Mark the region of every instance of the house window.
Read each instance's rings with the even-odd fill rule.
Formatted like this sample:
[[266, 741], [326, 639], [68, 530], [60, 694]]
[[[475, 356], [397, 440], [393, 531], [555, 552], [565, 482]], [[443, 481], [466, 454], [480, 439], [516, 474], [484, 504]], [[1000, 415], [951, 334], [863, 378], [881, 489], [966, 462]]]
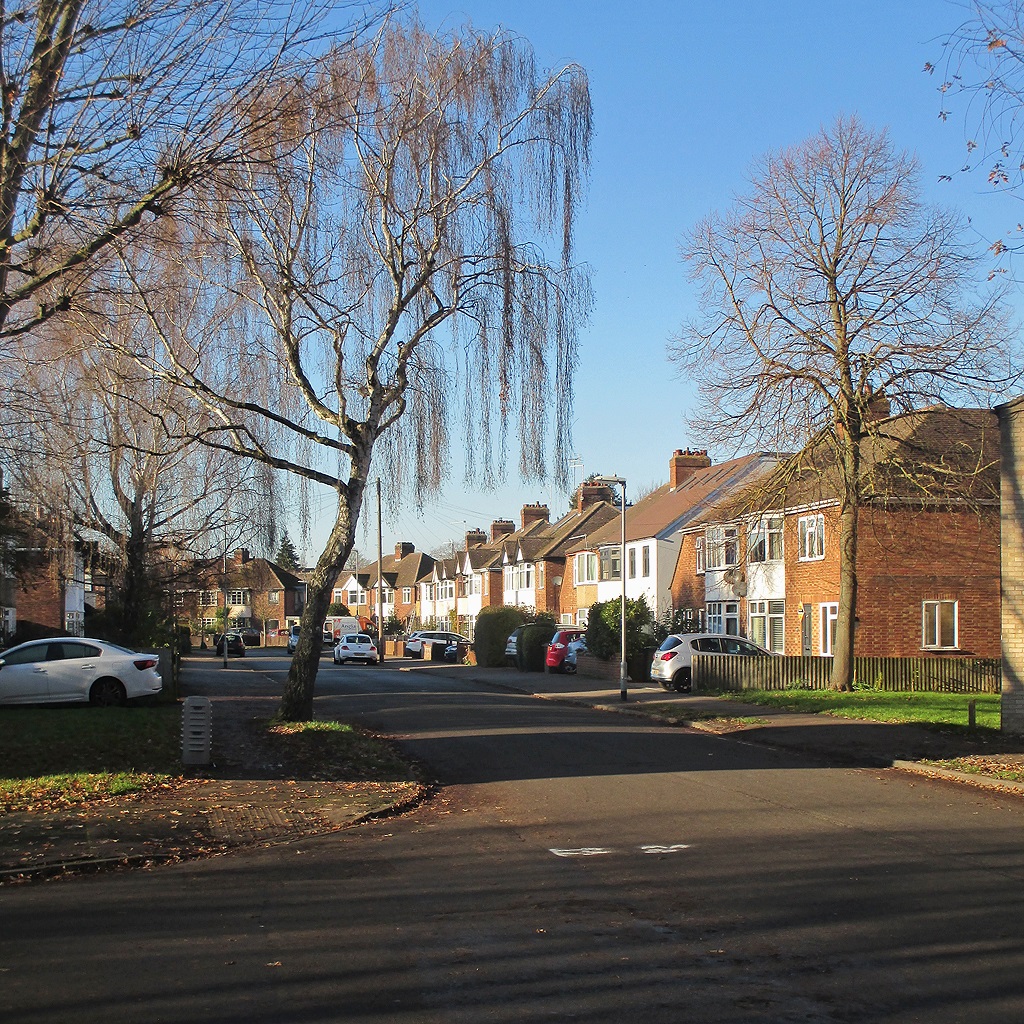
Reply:
[[739, 635], [739, 602], [712, 602], [707, 604], [707, 631], [711, 633], [735, 635]]
[[824, 518], [823, 514], [812, 515], [798, 519], [799, 535], [799, 553], [798, 557], [800, 561], [819, 560], [824, 558]]
[[706, 566], [705, 559], [705, 537], [694, 537], [695, 561], [695, 571], [697, 575], [704, 574]]
[[402, 599], [403, 603], [407, 604], [412, 602], [412, 587], [404, 587], [402, 590]]
[[250, 591], [241, 589], [228, 590], [227, 599], [229, 605], [238, 606], [249, 604]]
[[738, 529], [733, 526], [710, 527], [707, 532], [707, 538], [706, 551], [707, 557], [706, 568], [715, 569], [738, 565], [739, 548], [738, 539]]
[[219, 623], [218, 617], [202, 617], [200, 622], [203, 629], [213, 629], [217, 627]]
[[781, 600], [751, 601], [749, 605], [749, 638], [755, 643], [774, 653], [784, 653], [784, 622], [785, 602]]
[[348, 591], [347, 601], [343, 602], [351, 606], [349, 607], [358, 605], [358, 600], [359, 592], [357, 589]]
[[820, 604], [821, 640], [821, 652], [822, 656], [832, 657], [834, 653], [838, 607], [837, 603]]
[[596, 582], [598, 578], [598, 557], [596, 553], [590, 552], [581, 552], [574, 557], [574, 584], [578, 586], [582, 584], [591, 584]]
[[628, 568], [629, 578], [632, 579], [636, 578], [636, 549], [631, 547], [628, 551]]
[[600, 579], [605, 581], [610, 580], [617, 580], [621, 579], [621, 546], [602, 549], [600, 555]]
[[279, 604], [281, 599], [282, 591], [278, 590], [270, 590], [268, 593], [268, 603], [273, 604]]
[[588, 623], [589, 613], [590, 608], [579, 608], [576, 613], [576, 624], [581, 627], [586, 627]]
[[958, 647], [958, 602], [951, 600], [923, 601], [923, 635], [922, 648], [927, 649], [954, 649]]
[[219, 603], [219, 596], [217, 591], [203, 591], [200, 595], [200, 605], [204, 607], [216, 607]]
[[280, 620], [276, 619], [266, 619], [264, 622], [264, 626], [267, 636], [271, 635], [279, 630], [280, 626]]
[[650, 575], [650, 545], [644, 545], [642, 549], [642, 576], [647, 579]]
[[173, 598], [173, 604], [175, 608], [181, 608], [185, 606], [185, 594], [180, 592], [175, 592]]
[[748, 563], [762, 563], [768, 561], [780, 561], [783, 557], [783, 522], [782, 517], [765, 517], [751, 526], [748, 539]]
[[346, 592], [342, 589], [338, 588], [333, 590], [332, 595], [332, 602], [346, 604]]

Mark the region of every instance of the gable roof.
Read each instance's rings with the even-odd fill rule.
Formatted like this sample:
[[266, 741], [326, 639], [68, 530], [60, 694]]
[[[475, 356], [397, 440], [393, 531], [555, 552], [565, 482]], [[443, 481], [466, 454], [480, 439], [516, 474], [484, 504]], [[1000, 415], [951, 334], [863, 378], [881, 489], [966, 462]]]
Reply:
[[[861, 446], [861, 476], [865, 489], [865, 502], [873, 504], [905, 503], [949, 504], [999, 501], [999, 421], [995, 412], [987, 409], [963, 409], [935, 406], [879, 420], [871, 424], [872, 433]], [[749, 508], [793, 508], [838, 502], [844, 488], [833, 450], [820, 438], [781, 465], [754, 493], [743, 496]]]
[[[626, 509], [626, 541], [631, 542], [647, 539], [665, 540], [694, 521], [702, 521], [707, 512], [728, 496], [749, 487], [751, 483], [775, 468], [782, 457], [774, 453], [754, 453], [708, 467], [697, 469], [675, 489], [667, 483]], [[616, 509], [616, 520], [609, 522], [587, 538], [586, 549], [620, 543], [621, 527]], [[584, 550], [580, 545], [575, 550]]]

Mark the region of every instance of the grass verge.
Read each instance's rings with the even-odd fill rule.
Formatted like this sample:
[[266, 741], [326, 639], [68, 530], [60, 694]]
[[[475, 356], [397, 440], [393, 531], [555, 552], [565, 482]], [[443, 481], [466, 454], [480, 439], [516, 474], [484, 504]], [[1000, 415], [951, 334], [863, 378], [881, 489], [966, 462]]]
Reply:
[[[147, 707], [95, 709], [89, 707], [0, 709], [0, 814], [18, 811], [47, 810], [127, 794], [174, 788], [187, 784], [180, 761], [180, 709], [177, 705]], [[373, 790], [402, 791], [416, 781], [414, 770], [384, 740], [339, 722], [316, 721], [297, 724], [258, 723], [254, 740], [266, 748], [274, 763], [286, 765], [293, 774], [309, 779], [366, 784]]]
[[966, 730], [969, 720], [968, 703], [975, 700], [977, 732], [998, 732], [1000, 721], [1000, 696], [996, 694], [963, 694], [916, 692], [895, 692], [865, 689], [848, 692], [788, 689], [777, 691], [751, 690], [724, 692], [713, 694], [728, 700], [793, 711], [824, 714], [842, 718], [862, 719], [880, 722], [916, 724], [928, 727]]

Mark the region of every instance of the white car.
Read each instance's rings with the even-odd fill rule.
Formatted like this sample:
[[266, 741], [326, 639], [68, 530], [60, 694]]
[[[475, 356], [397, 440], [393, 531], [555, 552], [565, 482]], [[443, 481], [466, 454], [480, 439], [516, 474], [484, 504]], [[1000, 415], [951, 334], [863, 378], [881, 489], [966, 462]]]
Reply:
[[123, 705], [130, 699], [159, 694], [162, 688], [162, 679], [157, 669], [160, 660], [155, 656], [140, 654], [108, 642], [84, 638], [68, 637], [30, 641], [0, 653], [0, 704], [86, 702], [99, 706]]
[[742, 656], [772, 656], [770, 652], [743, 638], [727, 634], [694, 633], [690, 634], [671, 634], [660, 646], [654, 656], [651, 668], [651, 680], [659, 683], [666, 690], [689, 691], [691, 687], [692, 657], [693, 652], [737, 655]]
[[333, 650], [333, 660], [335, 664], [344, 664], [350, 661], [362, 661], [375, 665], [378, 661], [378, 653], [371, 637], [365, 634], [345, 634], [340, 637]]
[[469, 645], [473, 642], [467, 637], [456, 633], [444, 631], [421, 631], [411, 634], [405, 642], [404, 649], [405, 656], [412, 657], [424, 657], [424, 645], [435, 642], [443, 642], [446, 646], [453, 643], [462, 643]]

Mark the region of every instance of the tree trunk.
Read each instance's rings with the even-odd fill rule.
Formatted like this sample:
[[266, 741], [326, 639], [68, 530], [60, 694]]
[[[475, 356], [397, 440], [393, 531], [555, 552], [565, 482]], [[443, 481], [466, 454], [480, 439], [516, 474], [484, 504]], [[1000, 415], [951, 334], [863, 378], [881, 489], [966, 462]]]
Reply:
[[852, 690], [857, 593], [857, 536], [859, 513], [858, 503], [854, 502], [847, 505], [841, 510], [839, 522], [840, 576], [839, 600], [830, 688], [834, 690]]
[[300, 619], [300, 635], [277, 715], [278, 720], [291, 722], [308, 721], [313, 717], [313, 695], [322, 652], [322, 629], [332, 597], [332, 589], [352, 549], [361, 504], [364, 478], [358, 482], [350, 481], [348, 493], [339, 495], [339, 508], [334, 526], [314, 571], [307, 582], [307, 600]]

